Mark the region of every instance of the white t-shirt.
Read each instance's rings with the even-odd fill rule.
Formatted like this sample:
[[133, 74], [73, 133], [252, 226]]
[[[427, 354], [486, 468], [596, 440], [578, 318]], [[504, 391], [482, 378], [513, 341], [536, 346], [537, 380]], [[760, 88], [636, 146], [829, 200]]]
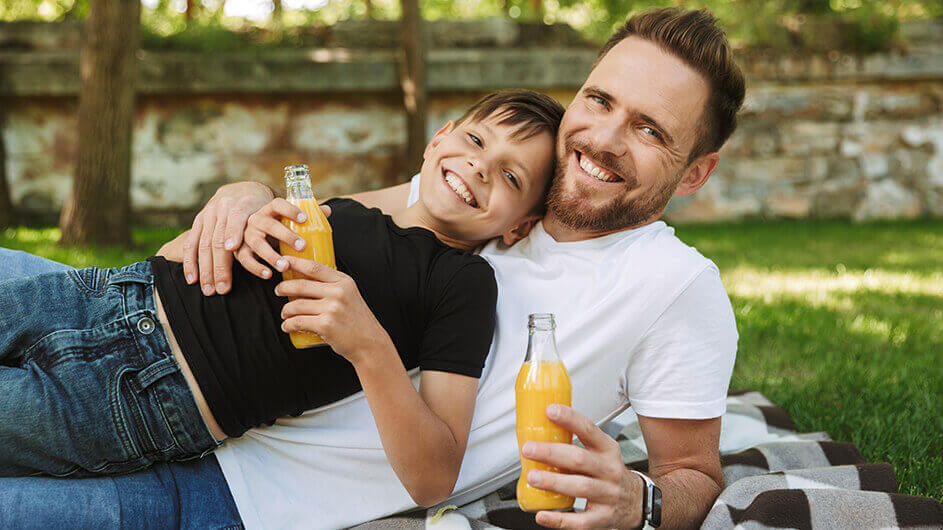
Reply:
[[[462, 469], [450, 503], [462, 504], [495, 490], [519, 473], [513, 386], [527, 347], [526, 319], [530, 313], [554, 313], [558, 348], [573, 384], [573, 407], [601, 425], [631, 405], [639, 415], [697, 420], [722, 416], [738, 338], [732, 309], [715, 265], [675, 237], [672, 229], [662, 222], [585, 241], [558, 243], [538, 224], [529, 236], [509, 249], [493, 241], [479, 252], [493, 265], [499, 288], [495, 337], [479, 384], [476, 407]], [[246, 528], [341, 528], [416, 507], [387, 462], [372, 415], [362, 392], [342, 401], [246, 433], [243, 437], [227, 441], [216, 453]], [[414, 178], [410, 202], [414, 201], [419, 181]], [[419, 370], [410, 373], [417, 386]]]

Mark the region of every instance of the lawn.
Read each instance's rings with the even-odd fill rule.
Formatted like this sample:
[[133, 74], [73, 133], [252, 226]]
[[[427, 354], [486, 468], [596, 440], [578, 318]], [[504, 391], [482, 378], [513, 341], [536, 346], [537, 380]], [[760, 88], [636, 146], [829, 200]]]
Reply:
[[[731, 387], [758, 389], [790, 414], [800, 432], [825, 431], [836, 440], [854, 442], [868, 461], [893, 463], [902, 493], [929, 496], [943, 501], [943, 220], [900, 223], [853, 224], [834, 221], [777, 222], [678, 226], [678, 236], [718, 263], [735, 310], [740, 334], [739, 353]], [[0, 246], [21, 249], [77, 266], [116, 266], [144, 258], [180, 231], [173, 229], [135, 229], [136, 249], [82, 250], [55, 246], [58, 230], [17, 228], [0, 232]]]

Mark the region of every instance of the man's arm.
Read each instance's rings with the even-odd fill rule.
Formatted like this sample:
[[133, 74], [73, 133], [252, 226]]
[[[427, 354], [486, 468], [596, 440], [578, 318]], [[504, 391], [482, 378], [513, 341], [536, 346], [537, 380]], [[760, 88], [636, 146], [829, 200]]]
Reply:
[[[640, 528], [642, 524], [641, 504], [643, 480], [625, 467], [618, 443], [595, 425], [590, 419], [568, 407], [552, 404], [547, 410], [548, 419], [577, 435], [585, 448], [572, 445], [529, 442], [521, 449], [526, 457], [568, 470], [571, 474], [531, 471], [527, 478], [529, 483], [536, 487], [587, 499], [586, 511], [579, 513], [538, 512], [536, 521], [540, 524], [552, 528], [608, 528], [631, 529]], [[705, 420], [682, 420], [639, 417], [642, 433], [649, 451], [650, 476], [663, 492], [662, 528], [696, 528], [702, 522], [723, 486], [719, 457], [720, 418]]]
[[410, 190], [410, 182], [377, 190], [362, 192], [344, 197], [355, 200], [370, 208], [378, 208], [387, 215], [391, 215], [405, 209], [406, 208]]

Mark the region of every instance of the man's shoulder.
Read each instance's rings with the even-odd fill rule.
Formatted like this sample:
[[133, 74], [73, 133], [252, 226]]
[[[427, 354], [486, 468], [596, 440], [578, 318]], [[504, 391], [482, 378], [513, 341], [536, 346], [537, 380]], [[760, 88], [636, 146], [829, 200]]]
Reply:
[[673, 228], [660, 220], [646, 227], [647, 231], [631, 244], [624, 246], [621, 250], [623, 262], [636, 274], [648, 276], [652, 279], [673, 282], [684, 282], [691, 279], [707, 269], [719, 272], [715, 264], [695, 248], [677, 237]]

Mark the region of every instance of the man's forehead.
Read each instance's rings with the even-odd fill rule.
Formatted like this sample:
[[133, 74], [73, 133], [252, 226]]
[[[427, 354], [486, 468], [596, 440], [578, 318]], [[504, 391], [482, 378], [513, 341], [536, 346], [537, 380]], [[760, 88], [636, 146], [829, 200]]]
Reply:
[[587, 78], [584, 87], [596, 87], [613, 96], [619, 104], [651, 116], [680, 133], [684, 129], [694, 129], [709, 95], [707, 82], [700, 74], [677, 57], [665, 51], [656, 44], [639, 37], [629, 37], [616, 45], [602, 58]]

